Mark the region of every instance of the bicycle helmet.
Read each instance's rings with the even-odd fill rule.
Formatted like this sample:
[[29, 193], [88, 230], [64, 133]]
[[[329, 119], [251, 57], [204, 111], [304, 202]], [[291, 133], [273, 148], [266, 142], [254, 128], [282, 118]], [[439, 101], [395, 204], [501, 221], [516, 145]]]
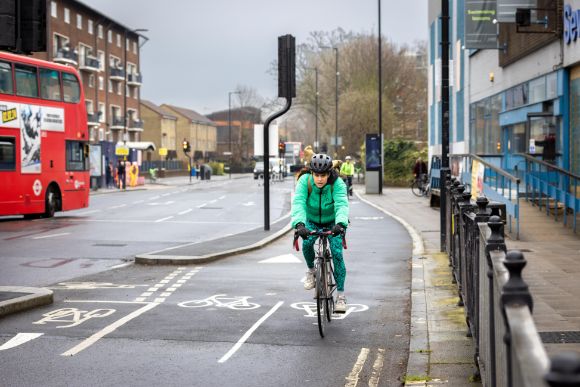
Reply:
[[312, 172], [317, 173], [326, 173], [330, 171], [333, 165], [331, 157], [325, 154], [314, 154], [310, 162], [310, 168]]

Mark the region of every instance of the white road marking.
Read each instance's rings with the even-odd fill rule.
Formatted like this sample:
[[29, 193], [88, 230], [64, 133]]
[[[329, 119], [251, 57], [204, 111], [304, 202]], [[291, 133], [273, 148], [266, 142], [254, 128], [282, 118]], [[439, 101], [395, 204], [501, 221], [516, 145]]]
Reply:
[[112, 266], [111, 269], [113, 269], [122, 268], [133, 264], [133, 262], [126, 262], [128, 263], [124, 263]]
[[155, 200], [160, 198], [160, 196], [158, 195], [156, 196], [151, 197], [147, 200]]
[[18, 334], [5, 343], [1, 346], [0, 347], [0, 351], [6, 350], [9, 349], [19, 346], [27, 342], [37, 338], [43, 335], [45, 333], [18, 333]]
[[131, 301], [117, 301], [97, 300], [63, 300], [63, 302], [70, 303], [107, 303], [128, 304], [149, 304], [149, 302]]
[[152, 295], [152, 292], [145, 292], [140, 295], [143, 297], [147, 297]]
[[205, 204], [202, 204], [196, 207], [198, 208], [202, 208], [208, 205], [206, 204], [208, 203], [203, 203]]
[[174, 216], [170, 216], [168, 217], [162, 218], [155, 221], [157, 223], [162, 222], [166, 220], [168, 220], [174, 218]]
[[212, 204], [218, 201], [216, 200], [218, 199], [214, 199], [214, 200], [209, 201], [209, 203], [213, 203]]
[[101, 210], [96, 209], [94, 210], [86, 211], [77, 213], [76, 215], [78, 215], [82, 216], [94, 213], [101, 212]]
[[220, 197], [217, 199], [221, 200], [227, 197], [225, 196], [227, 195], [224, 195]]
[[267, 259], [259, 261], [258, 263], [299, 263], [303, 262], [292, 254], [284, 254], [286, 255], [282, 255]]
[[158, 283], [165, 284], [166, 284], [170, 282], [171, 281], [166, 280], [162, 280]]
[[122, 204], [120, 205], [109, 207], [109, 209], [115, 209], [122, 208], [127, 206], [126, 204]]
[[117, 329], [131, 320], [152, 309], [159, 305], [159, 303], [150, 303], [120, 319], [106, 327], [100, 331], [94, 334], [76, 346], [65, 352], [60, 355], [65, 356], [73, 356], [77, 354], [85, 349], [89, 347], [103, 337]]
[[134, 202], [132, 203], [134, 204], [139, 204], [144, 202], [144, 200], [138, 200]]
[[146, 298], [147, 297], [138, 297], [134, 300], [137, 302], [144, 302]]
[[[69, 218], [66, 222], [89, 222], [112, 223], [125, 223], [129, 224], [138, 223], [153, 223], [156, 222], [152, 220], [120, 219], [93, 219], [85, 218], [87, 219], [77, 218]], [[177, 224], [193, 224], [197, 225], [216, 224], [239, 225], [249, 225], [253, 226], [260, 225], [263, 223], [255, 222], [246, 222], [224, 221], [201, 221], [179, 220], [175, 220], [168, 223]], [[200, 241], [195, 242], [173, 247], [163, 250], [163, 251], [191, 245], [201, 243]], [[221, 235], [213, 239], [223, 238], [226, 235]], [[205, 240], [202, 242], [206, 242], [210, 240]], [[231, 235], [233, 234], [226, 234]]]
[[384, 356], [385, 350], [379, 347], [377, 357], [373, 365], [373, 369], [371, 377], [368, 383], [369, 387], [377, 387], [378, 385], [379, 380], [384, 361]]
[[30, 238], [32, 239], [44, 239], [49, 238], [63, 236], [71, 234], [69, 233], [60, 233], [58, 234], [52, 234], [43, 236], [35, 237]]
[[155, 301], [157, 303], [161, 303], [165, 301], [165, 298], [159, 297], [161, 298], [156, 298]]
[[253, 206], [256, 204], [252, 201], [250, 201], [246, 203], [242, 203], [243, 206]]
[[165, 197], [171, 195], [171, 193], [166, 193], [164, 194], [160, 195], [163, 197]]
[[226, 354], [220, 359], [219, 359], [218, 363], [223, 363], [227, 361], [242, 345], [260, 325], [276, 311], [285, 301], [279, 301], [276, 305], [261, 318], [254, 324]]
[[161, 297], [168, 297], [173, 293], [169, 292], [165, 292], [161, 294]]
[[360, 353], [355, 363], [351, 372], [346, 378], [347, 382], [344, 387], [356, 387], [358, 383], [360, 373], [366, 361], [369, 352], [369, 348], [362, 348]]
[[168, 292], [172, 292], [176, 290], [177, 290], [177, 286], [176, 288], [175, 285], [174, 286], [167, 289]]
[[194, 209], [189, 209], [182, 211], [177, 214], [179, 215], [183, 215], [188, 213], [192, 211]]

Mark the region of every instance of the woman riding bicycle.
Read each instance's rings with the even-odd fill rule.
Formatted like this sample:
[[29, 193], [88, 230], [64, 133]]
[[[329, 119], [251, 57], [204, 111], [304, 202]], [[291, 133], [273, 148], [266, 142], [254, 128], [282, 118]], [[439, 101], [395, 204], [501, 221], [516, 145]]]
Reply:
[[346, 299], [344, 293], [344, 285], [346, 273], [346, 269], [343, 258], [343, 250], [342, 239], [348, 224], [349, 209], [346, 186], [333, 166], [331, 157], [324, 154], [314, 154], [310, 162], [309, 172], [303, 174], [298, 180], [292, 207], [292, 225], [296, 230], [296, 234], [303, 238], [303, 253], [308, 269], [304, 287], [307, 291], [315, 287], [314, 264], [315, 255], [314, 244], [317, 238], [310, 235], [310, 230], [330, 229], [334, 233], [329, 239], [334, 266], [334, 274], [337, 285], [338, 296], [334, 311], [338, 313], [346, 313]]

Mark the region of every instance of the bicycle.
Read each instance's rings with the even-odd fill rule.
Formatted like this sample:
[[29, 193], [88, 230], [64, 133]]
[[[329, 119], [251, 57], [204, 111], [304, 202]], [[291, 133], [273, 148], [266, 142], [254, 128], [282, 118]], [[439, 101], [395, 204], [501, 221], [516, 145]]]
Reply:
[[[334, 270], [331, 252], [330, 250], [328, 237], [332, 235], [332, 231], [324, 229], [310, 232], [310, 236], [315, 236], [319, 238], [316, 249], [315, 258], [315, 292], [317, 315], [318, 326], [321, 337], [325, 337], [326, 324], [331, 322], [332, 317], [334, 310], [334, 295], [337, 291], [337, 287], [334, 275]], [[294, 239], [294, 248], [299, 251], [298, 241], [299, 237], [296, 233]], [[345, 250], [347, 248], [344, 233], [342, 241]]]
[[418, 179], [414, 179], [411, 183], [411, 189], [414, 195], [418, 197], [428, 196], [430, 192], [430, 185], [428, 177], [428, 175], [422, 173]]

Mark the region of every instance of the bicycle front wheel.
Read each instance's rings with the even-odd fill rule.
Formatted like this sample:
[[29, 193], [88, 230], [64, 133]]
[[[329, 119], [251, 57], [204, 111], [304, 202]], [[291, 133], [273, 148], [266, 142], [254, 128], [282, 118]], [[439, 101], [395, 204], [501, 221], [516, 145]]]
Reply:
[[411, 189], [414, 195], [418, 197], [422, 197], [423, 195], [423, 193], [420, 186], [418, 181], [414, 181], [411, 186]]
[[317, 315], [318, 322], [319, 332], [323, 339], [325, 335], [326, 315], [326, 307], [327, 303], [326, 294], [325, 280], [324, 265], [318, 263], [316, 273], [316, 293]]
[[331, 318], [334, 311], [334, 299], [332, 295], [332, 288], [334, 285], [333, 280], [333, 276], [330, 262], [327, 262], [326, 279], [325, 287], [326, 291], [326, 305], [325, 303], [326, 311], [326, 317], [328, 322], [331, 322]]

